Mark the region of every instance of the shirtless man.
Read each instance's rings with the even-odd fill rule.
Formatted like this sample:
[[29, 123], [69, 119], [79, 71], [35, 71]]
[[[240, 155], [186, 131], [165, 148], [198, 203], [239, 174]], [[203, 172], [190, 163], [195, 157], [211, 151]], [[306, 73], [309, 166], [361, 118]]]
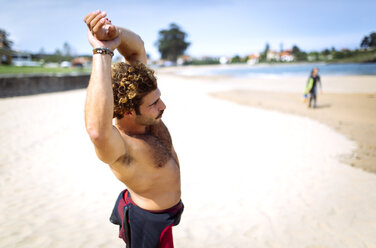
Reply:
[[[108, 165], [118, 179], [126, 185], [127, 189], [122, 192], [116, 202], [110, 221], [120, 226], [119, 236], [124, 239], [128, 247], [173, 247], [172, 234], [172, 226], [177, 225], [184, 207], [180, 199], [181, 195], [180, 174], [179, 162], [173, 146], [169, 132], [161, 119], [163, 112], [166, 107], [162, 100], [153, 71], [146, 67], [146, 54], [143, 42], [138, 35], [129, 30], [112, 25], [105, 12], [96, 11], [87, 14], [84, 20], [89, 29], [88, 36], [89, 41], [93, 48], [92, 70], [86, 98], [85, 111], [85, 117], [86, 129], [94, 146], [98, 158]], [[118, 49], [119, 53], [123, 55], [127, 63], [119, 63], [111, 65], [112, 54], [113, 49]]]

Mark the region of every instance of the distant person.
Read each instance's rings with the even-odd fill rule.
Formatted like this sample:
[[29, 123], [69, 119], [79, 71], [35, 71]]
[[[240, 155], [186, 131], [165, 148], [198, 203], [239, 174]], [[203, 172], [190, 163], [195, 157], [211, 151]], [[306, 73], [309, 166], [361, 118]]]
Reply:
[[[92, 70], [88, 87], [85, 108], [85, 119], [86, 129], [94, 146], [98, 158], [108, 165], [114, 174], [128, 188], [121, 192], [115, 204], [110, 220], [114, 224], [119, 225], [119, 237], [125, 241], [128, 248], [173, 247], [172, 226], [178, 225], [184, 207], [180, 199], [181, 195], [180, 166], [169, 131], [161, 119], [166, 106], [161, 98], [161, 93], [157, 85], [157, 80], [152, 70], [146, 67], [146, 54], [143, 41], [138, 35], [129, 30], [112, 25], [106, 17], [106, 12], [95, 11], [88, 14], [84, 19], [89, 29], [88, 36], [89, 41], [93, 48]], [[111, 65], [113, 52], [116, 48], [125, 59], [126, 63], [121, 62]]]
[[[322, 87], [320, 77], [318, 74], [318, 69], [316, 66], [311, 72], [311, 74], [308, 80], [305, 91], [304, 96], [305, 100], [308, 96], [308, 107], [311, 108], [311, 107], [316, 108], [317, 106], [317, 84], [321, 85], [320, 86], [320, 93], [322, 93]], [[312, 104], [312, 100], [313, 102], [313, 107]]]

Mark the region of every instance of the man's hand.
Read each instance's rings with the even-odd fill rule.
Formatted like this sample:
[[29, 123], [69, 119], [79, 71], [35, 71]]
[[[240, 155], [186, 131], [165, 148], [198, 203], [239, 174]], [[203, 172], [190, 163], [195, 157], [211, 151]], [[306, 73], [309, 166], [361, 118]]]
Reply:
[[113, 51], [120, 45], [121, 41], [121, 40], [119, 36], [114, 39], [115, 40], [106, 41], [102, 41], [95, 38], [89, 30], [88, 35], [88, 39], [93, 48], [100, 48], [98, 47], [104, 48], [108, 48]]
[[90, 13], [85, 16], [84, 20], [93, 36], [98, 40], [105, 41], [113, 40], [119, 36], [119, 30], [116, 26], [112, 25], [111, 21], [107, 18], [105, 17], [107, 16], [106, 12], [95, 11]]
[[85, 22], [89, 28], [88, 37], [90, 43], [94, 48], [99, 47], [104, 47], [108, 48], [112, 50], [116, 49], [119, 45], [121, 41], [119, 34], [119, 31], [117, 27], [111, 24], [111, 21], [106, 18], [106, 12], [95, 11], [88, 14], [84, 19]]
[[84, 20], [87, 25], [89, 29], [89, 42], [94, 48], [99, 47], [104, 47], [108, 48], [112, 50], [117, 49], [121, 55], [123, 55], [127, 62], [131, 64], [135, 61], [141, 62], [145, 64], [147, 63], [147, 59], [144, 44], [140, 36], [133, 32], [127, 29], [114, 26], [109, 19], [105, 17], [108, 15], [104, 12], [99, 11], [95, 11], [90, 13], [85, 16]]

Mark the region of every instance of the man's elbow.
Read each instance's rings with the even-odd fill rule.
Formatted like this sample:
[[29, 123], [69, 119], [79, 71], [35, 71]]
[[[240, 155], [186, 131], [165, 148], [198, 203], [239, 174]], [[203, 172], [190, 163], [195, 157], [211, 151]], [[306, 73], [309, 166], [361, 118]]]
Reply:
[[98, 144], [104, 142], [107, 138], [108, 135], [106, 133], [102, 131], [98, 128], [93, 127], [89, 126], [86, 126], [86, 129], [89, 136], [91, 140], [94, 144]]

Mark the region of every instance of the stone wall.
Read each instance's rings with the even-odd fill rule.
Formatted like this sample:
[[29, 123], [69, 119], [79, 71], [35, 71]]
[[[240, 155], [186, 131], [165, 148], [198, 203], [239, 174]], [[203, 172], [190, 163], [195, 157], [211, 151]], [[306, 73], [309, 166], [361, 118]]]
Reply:
[[0, 75], [0, 97], [5, 97], [20, 96], [29, 95], [52, 92], [63, 91], [71, 90], [76, 89], [86, 88], [88, 84], [90, 75], [88, 74], [67, 74], [63, 75]]

